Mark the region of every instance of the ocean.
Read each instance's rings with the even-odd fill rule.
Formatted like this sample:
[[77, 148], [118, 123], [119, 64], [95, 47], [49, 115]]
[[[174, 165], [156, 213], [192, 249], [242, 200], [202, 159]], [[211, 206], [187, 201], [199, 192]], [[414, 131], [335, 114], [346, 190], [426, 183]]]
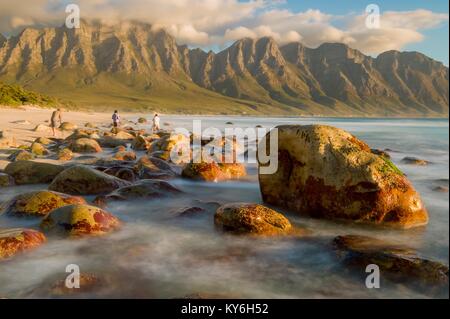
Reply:
[[[445, 119], [382, 119], [213, 117], [160, 116], [167, 128], [183, 127], [192, 130], [192, 119], [201, 119], [203, 128], [214, 127], [222, 130], [226, 127], [253, 127], [260, 125], [268, 129], [281, 124], [326, 124], [345, 129], [366, 142], [373, 148], [390, 150], [393, 162], [406, 174], [420, 194], [429, 212], [430, 220], [428, 226], [405, 230], [398, 230], [313, 219], [281, 210], [294, 224], [308, 229], [312, 234], [304, 238], [267, 238], [241, 237], [219, 233], [214, 227], [213, 217], [215, 206], [209, 202], [251, 202], [262, 203], [257, 178], [257, 170], [254, 164], [248, 164], [248, 177], [242, 180], [219, 183], [205, 183], [176, 179], [171, 182], [186, 193], [176, 198], [115, 203], [107, 208], [125, 223], [120, 231], [101, 238], [73, 240], [60, 239], [52, 240], [40, 248], [0, 264], [0, 297], [16, 298], [27, 297], [50, 297], [46, 288], [57, 278], [64, 278], [66, 265], [78, 264], [82, 272], [98, 274], [106, 279], [103, 289], [85, 293], [84, 297], [99, 298], [176, 298], [194, 294], [236, 298], [423, 298], [436, 297], [427, 291], [419, 290], [381, 278], [381, 287], [377, 289], [366, 289], [364, 274], [343, 266], [329, 243], [337, 235], [358, 234], [391, 241], [415, 249], [421, 257], [449, 264], [449, 193], [434, 191], [437, 186], [449, 187], [449, 122]], [[0, 216], [0, 227], [38, 227], [39, 221]], [[5, 188], [0, 191], [0, 201], [4, 201], [21, 192], [46, 188], [46, 184]], [[204, 206], [206, 211], [192, 218], [180, 218], [174, 213], [179, 207]], [[432, 162], [426, 166], [405, 165], [400, 162], [406, 156], [415, 157]]]

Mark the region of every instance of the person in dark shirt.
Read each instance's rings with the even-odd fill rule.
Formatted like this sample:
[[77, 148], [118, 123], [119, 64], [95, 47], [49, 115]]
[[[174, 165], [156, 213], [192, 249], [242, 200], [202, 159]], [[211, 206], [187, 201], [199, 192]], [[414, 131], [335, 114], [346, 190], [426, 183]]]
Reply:
[[115, 110], [112, 116], [113, 126], [114, 131], [118, 132], [117, 131], [118, 126], [119, 128], [120, 122], [120, 117], [117, 110]]

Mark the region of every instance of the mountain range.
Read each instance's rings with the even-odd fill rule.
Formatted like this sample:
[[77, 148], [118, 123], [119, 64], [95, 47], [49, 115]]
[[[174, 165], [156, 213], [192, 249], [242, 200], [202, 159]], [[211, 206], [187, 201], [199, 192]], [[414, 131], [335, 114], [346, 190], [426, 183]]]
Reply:
[[374, 58], [340, 43], [325, 43], [316, 48], [309, 48], [297, 42], [281, 46], [272, 38], [242, 39], [220, 52], [207, 52], [181, 45], [166, 31], [141, 22], [126, 21], [111, 25], [96, 21], [83, 20], [79, 29], [69, 29], [63, 26], [42, 28], [27, 27], [20, 34], [6, 38], [0, 34], [0, 81], [20, 84], [26, 88], [73, 102], [86, 107], [100, 109], [120, 108], [124, 110], [156, 110], [167, 113], [220, 114], [322, 115], [335, 116], [449, 116], [449, 69], [443, 64], [417, 52], [387, 51]]

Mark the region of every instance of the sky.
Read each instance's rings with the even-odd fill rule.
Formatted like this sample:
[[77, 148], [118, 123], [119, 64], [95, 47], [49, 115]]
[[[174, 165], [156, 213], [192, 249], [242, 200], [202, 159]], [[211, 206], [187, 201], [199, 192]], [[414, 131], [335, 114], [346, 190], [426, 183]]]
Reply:
[[[370, 55], [375, 56], [387, 50], [419, 51], [449, 66], [449, 5], [447, 0], [369, 0], [211, 0], [43, 0], [0, 0], [0, 33], [9, 36], [16, 34], [27, 26], [61, 25], [65, 19], [65, 8], [68, 3], [79, 4], [81, 17], [88, 19], [94, 18], [101, 19], [106, 23], [113, 24], [123, 20], [132, 19], [152, 24], [154, 28], [164, 28], [176, 38], [178, 43], [217, 51], [244, 37], [258, 38], [269, 35], [281, 44], [298, 41], [309, 47], [316, 47], [325, 42], [341, 42]], [[366, 13], [366, 7], [371, 4], [376, 5], [379, 10], [379, 23]]]

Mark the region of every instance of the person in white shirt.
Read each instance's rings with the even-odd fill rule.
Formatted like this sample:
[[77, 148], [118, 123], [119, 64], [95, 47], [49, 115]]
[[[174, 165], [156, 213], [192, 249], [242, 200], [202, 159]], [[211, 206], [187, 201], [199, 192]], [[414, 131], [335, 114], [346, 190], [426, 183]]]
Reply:
[[112, 116], [113, 125], [113, 129], [116, 133], [118, 129], [118, 128], [120, 125], [120, 117], [117, 110], [115, 110]]
[[160, 129], [160, 119], [158, 115], [159, 114], [155, 114], [153, 118], [153, 123], [152, 130], [154, 133], [159, 131]]

